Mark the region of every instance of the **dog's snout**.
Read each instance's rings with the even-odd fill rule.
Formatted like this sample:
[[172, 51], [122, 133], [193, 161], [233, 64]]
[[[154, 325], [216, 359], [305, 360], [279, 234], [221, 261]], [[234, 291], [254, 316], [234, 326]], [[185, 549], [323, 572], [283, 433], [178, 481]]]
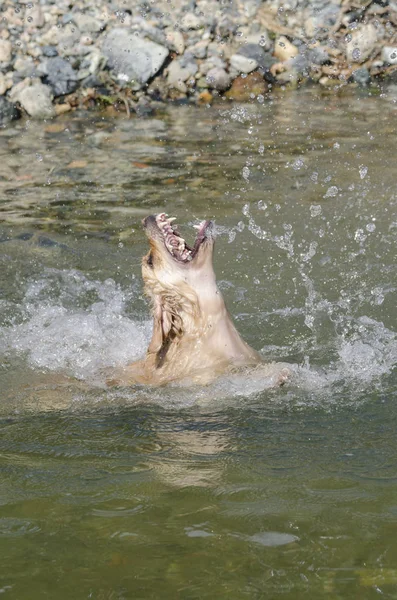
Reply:
[[149, 216], [145, 218], [142, 220], [142, 224], [144, 228], [148, 228], [151, 225], [155, 225], [156, 223], [156, 217], [153, 215], [149, 215]]

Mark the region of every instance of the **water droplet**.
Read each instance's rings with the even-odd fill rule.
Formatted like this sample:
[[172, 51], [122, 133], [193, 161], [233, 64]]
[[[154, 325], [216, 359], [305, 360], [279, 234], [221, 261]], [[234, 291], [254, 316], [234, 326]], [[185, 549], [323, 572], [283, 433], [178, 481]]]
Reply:
[[347, 43], [351, 41], [352, 40], [352, 36], [350, 33], [345, 36], [345, 40]]
[[366, 230], [370, 232], [374, 232], [376, 229], [376, 225], [374, 223], [370, 223], [366, 225]]
[[355, 48], [352, 53], [352, 58], [357, 61], [358, 60], [359, 60], [361, 55], [361, 51], [357, 48]]
[[299, 158], [297, 159], [296, 159], [292, 165], [292, 168], [296, 171], [300, 170], [304, 165], [303, 159]]
[[313, 182], [317, 183], [318, 181], [318, 174], [317, 172], [313, 172], [310, 176], [310, 178]]
[[258, 150], [258, 151], [262, 156], [264, 153], [265, 148], [263, 144], [260, 144]]
[[257, 99], [258, 103], [263, 104], [265, 99], [263, 95], [259, 94], [257, 97]]
[[335, 149], [339, 149], [340, 148], [340, 144], [337, 142], [336, 141], [333, 145], [334, 150]]
[[249, 180], [250, 173], [250, 169], [246, 166], [242, 168], [242, 174], [243, 178], [247, 181]]
[[360, 229], [357, 229], [355, 233], [354, 238], [356, 242], [363, 242], [367, 239], [367, 235], [365, 234], [363, 229], [359, 228]]
[[332, 186], [328, 188], [326, 193], [323, 197], [325, 198], [338, 196], [337, 195], [339, 191], [339, 190], [337, 186]]
[[259, 45], [263, 47], [266, 46], [266, 40], [264, 36], [263, 35], [260, 37], [259, 44]]
[[42, 162], [43, 160], [43, 155], [39, 154], [41, 153], [36, 153], [36, 159], [38, 162]]
[[27, 20], [30, 24], [33, 20], [33, 19], [30, 15], [28, 18], [27, 16]]
[[366, 177], [368, 171], [368, 167], [364, 166], [366, 165], [361, 165], [360, 164], [359, 169], [360, 178], [363, 179]]
[[268, 206], [267, 205], [263, 200], [259, 200], [257, 204], [258, 209], [263, 211], [267, 209]]
[[319, 205], [311, 205], [310, 208], [310, 213], [312, 217], [315, 217], [321, 215], [322, 211], [322, 207]]

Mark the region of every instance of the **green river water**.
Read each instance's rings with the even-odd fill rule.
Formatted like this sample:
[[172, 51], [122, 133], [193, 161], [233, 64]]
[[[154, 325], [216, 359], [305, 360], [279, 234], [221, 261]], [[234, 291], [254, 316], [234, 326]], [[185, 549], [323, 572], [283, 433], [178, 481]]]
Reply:
[[[397, 270], [396, 259], [397, 213], [396, 171], [397, 89], [392, 87], [380, 95], [354, 92], [328, 94], [310, 90], [279, 94], [261, 104], [237, 105], [223, 103], [210, 108], [171, 106], [153, 117], [111, 118], [95, 112], [67, 115], [47, 124], [23, 120], [0, 130], [0, 556], [0, 592], [9, 600], [68, 599], [343, 599], [397, 598]], [[150, 336], [150, 320], [140, 277], [140, 260], [147, 245], [140, 223], [144, 216], [164, 210], [177, 218], [188, 240], [193, 238], [191, 225], [205, 218], [214, 219], [218, 230], [215, 264], [220, 289], [243, 337], [266, 357], [292, 363], [293, 377], [285, 387], [269, 391], [257, 380], [225, 377], [207, 387], [105, 389], [103, 372], [141, 357]]]

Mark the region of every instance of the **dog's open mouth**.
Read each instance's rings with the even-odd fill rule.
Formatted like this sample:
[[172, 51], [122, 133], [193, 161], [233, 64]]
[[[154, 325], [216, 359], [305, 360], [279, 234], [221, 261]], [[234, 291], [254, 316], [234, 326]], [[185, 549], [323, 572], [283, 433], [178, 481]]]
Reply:
[[210, 234], [212, 235], [212, 221], [204, 221], [198, 225], [193, 226], [198, 230], [193, 247], [190, 247], [179, 233], [177, 225], [173, 222], [175, 218], [170, 218], [164, 213], [159, 213], [155, 218], [157, 226], [162, 235], [165, 247], [172, 256], [180, 262], [188, 262], [192, 260], [197, 253], [200, 247]]

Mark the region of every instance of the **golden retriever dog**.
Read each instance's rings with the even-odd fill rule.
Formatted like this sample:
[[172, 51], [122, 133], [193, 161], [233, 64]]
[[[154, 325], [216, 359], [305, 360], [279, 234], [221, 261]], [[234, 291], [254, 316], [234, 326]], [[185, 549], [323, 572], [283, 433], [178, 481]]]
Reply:
[[145, 358], [126, 367], [110, 380], [109, 384], [124, 385], [141, 384], [157, 386], [177, 382], [189, 384], [206, 384], [223, 374], [255, 370], [256, 374], [267, 378], [270, 385], [280, 385], [288, 378], [289, 370], [285, 364], [277, 363], [266, 364], [260, 354], [249, 346], [239, 335], [226, 308], [223, 298], [217, 286], [213, 265], [214, 237], [214, 224], [207, 220], [197, 227], [198, 231], [193, 247], [189, 247], [179, 233], [173, 219], [162, 213], [145, 218], [143, 224], [149, 240], [150, 250], [142, 261], [142, 274], [147, 296], [151, 299], [153, 318], [153, 333]]

